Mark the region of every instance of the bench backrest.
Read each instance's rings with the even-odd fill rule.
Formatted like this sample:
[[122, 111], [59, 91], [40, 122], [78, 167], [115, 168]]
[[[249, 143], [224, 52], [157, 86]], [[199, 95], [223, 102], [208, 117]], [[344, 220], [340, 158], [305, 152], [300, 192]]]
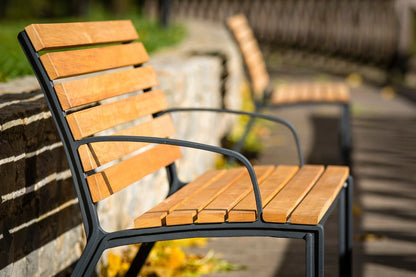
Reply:
[[231, 32], [240, 49], [252, 88], [253, 92], [257, 95], [262, 95], [269, 83], [270, 79], [268, 74], [263, 56], [256, 39], [246, 17], [242, 13], [228, 18], [226, 22], [227, 26]]
[[[63, 138], [75, 141], [91, 136], [102, 135], [130, 135], [168, 137], [176, 133], [170, 115], [155, 116], [155, 114], [167, 108], [168, 104], [162, 91], [157, 89], [151, 90], [158, 82], [154, 69], [150, 66], [141, 66], [150, 59], [143, 45], [137, 41], [138, 35], [130, 20], [117, 21], [55, 24], [32, 24], [24, 29], [39, 57], [43, 68], [34, 67], [35, 71], [45, 71], [53, 88], [52, 93], [56, 94], [60, 107], [55, 107], [58, 118], [60, 113], [64, 115], [63, 125], [67, 125], [70, 138]], [[93, 202], [97, 202], [126, 187], [153, 172], [171, 164], [182, 155], [177, 146], [160, 145], [132, 142], [100, 142], [81, 146], [76, 153], [70, 153], [79, 159]], [[41, 74], [36, 74], [41, 78]]]

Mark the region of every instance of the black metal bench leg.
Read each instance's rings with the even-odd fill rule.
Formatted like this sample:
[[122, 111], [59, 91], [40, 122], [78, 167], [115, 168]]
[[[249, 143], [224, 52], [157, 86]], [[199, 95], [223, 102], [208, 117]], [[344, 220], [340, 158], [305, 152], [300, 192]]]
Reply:
[[347, 269], [346, 260], [346, 247], [347, 247], [346, 243], [347, 239], [346, 240], [347, 233], [346, 224], [347, 226], [346, 219], [346, 196], [347, 192], [346, 188], [343, 188], [342, 191], [339, 201], [338, 220], [339, 220], [338, 229], [339, 227], [338, 231], [339, 239], [338, 237], [339, 261], [339, 275], [340, 277], [344, 277], [349, 276], [345, 274]]
[[314, 236], [311, 234], [309, 233], [304, 237], [306, 246], [305, 250], [306, 254], [306, 270], [305, 275], [306, 277], [310, 277], [314, 276], [315, 253], [315, 249], [314, 251], [315, 246], [314, 241]]
[[352, 179], [350, 176], [347, 182], [347, 187], [343, 188], [343, 190], [339, 202], [339, 276], [344, 277], [350, 277], [352, 274], [351, 270], [352, 268]]
[[351, 166], [351, 142], [352, 138], [351, 136], [350, 115], [350, 105], [348, 104], [342, 104], [342, 113], [340, 125], [340, 138], [341, 148], [343, 159], [344, 164], [350, 166]]
[[353, 178], [350, 176], [347, 181], [348, 187], [347, 185], [346, 200], [346, 226], [347, 233], [346, 238], [346, 255], [345, 257], [346, 261], [345, 261], [347, 266], [346, 269], [347, 274], [344, 276], [352, 276], [352, 261], [353, 239], [353, 216], [352, 212], [353, 202]]
[[146, 243], [142, 243], [133, 261], [132, 262], [130, 267], [128, 271], [125, 275], [125, 277], [136, 277], [139, 273], [145, 262], [149, 254], [155, 243], [156, 242], [148, 242]]
[[306, 247], [306, 270], [305, 275], [308, 277], [324, 277], [324, 233], [322, 228], [319, 232], [312, 233], [308, 233], [305, 237]]
[[72, 276], [76, 277], [81, 276], [90, 276], [95, 268], [102, 254], [105, 249], [104, 245], [104, 241], [99, 238], [93, 238], [88, 241], [86, 246], [81, 256], [72, 273]]

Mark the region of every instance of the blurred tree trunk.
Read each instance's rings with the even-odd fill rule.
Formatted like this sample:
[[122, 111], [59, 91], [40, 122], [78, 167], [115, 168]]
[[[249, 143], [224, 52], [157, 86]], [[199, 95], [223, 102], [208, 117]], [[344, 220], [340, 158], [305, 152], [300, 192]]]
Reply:
[[0, 0], [0, 19], [3, 19], [5, 17], [8, 4], [9, 0]]
[[85, 16], [89, 14], [90, 8], [90, 0], [72, 0], [71, 3], [71, 12], [73, 16]]
[[128, 0], [112, 0], [111, 2], [112, 12], [113, 14], [118, 15], [122, 15], [126, 14], [129, 5], [128, 1], [129, 2]]
[[136, 7], [139, 14], [142, 15], [143, 15], [144, 10], [145, 0], [136, 0], [135, 3], [137, 7]]

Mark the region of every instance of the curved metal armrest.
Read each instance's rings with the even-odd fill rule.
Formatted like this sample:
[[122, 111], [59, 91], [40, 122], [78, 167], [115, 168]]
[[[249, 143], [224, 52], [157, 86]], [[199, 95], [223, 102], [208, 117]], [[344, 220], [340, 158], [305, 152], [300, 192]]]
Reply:
[[297, 132], [294, 126], [288, 121], [284, 119], [277, 117], [269, 115], [258, 113], [249, 112], [234, 110], [225, 109], [205, 108], [172, 108], [165, 110], [158, 113], [159, 115], [167, 113], [180, 112], [204, 111], [210, 112], [227, 113], [241, 115], [245, 115], [249, 116], [263, 119], [278, 123], [279, 123], [285, 126], [290, 130], [293, 135], [296, 145], [298, 153], [299, 165], [302, 166], [304, 165], [304, 159], [302, 150], [299, 137]]
[[230, 156], [238, 160], [247, 168], [253, 187], [256, 202], [256, 206], [259, 217], [257, 219], [261, 218], [262, 210], [262, 202], [258, 183], [256, 175], [253, 167], [247, 158], [241, 154], [237, 152], [232, 150], [210, 145], [190, 141], [166, 138], [153, 137], [139, 136], [98, 136], [96, 137], [91, 137], [76, 141], [77, 148], [82, 145], [92, 143], [113, 141], [114, 142], [119, 141], [142, 142], [161, 144], [181, 146], [184, 147], [204, 150]]

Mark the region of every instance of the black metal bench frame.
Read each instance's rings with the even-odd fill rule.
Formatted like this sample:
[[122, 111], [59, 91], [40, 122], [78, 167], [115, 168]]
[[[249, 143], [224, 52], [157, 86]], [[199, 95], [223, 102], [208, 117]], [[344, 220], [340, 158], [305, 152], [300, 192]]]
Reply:
[[[24, 30], [17, 37], [38, 79], [55, 122], [68, 159], [80, 205], [87, 242], [86, 246], [73, 272], [73, 276], [87, 276], [91, 275], [100, 257], [105, 249], [123, 245], [143, 243], [126, 276], [136, 276], [142, 266], [154, 243], [158, 241], [198, 237], [224, 237], [259, 236], [304, 239], [306, 243], [306, 276], [323, 276], [324, 268], [324, 224], [338, 201], [339, 204], [339, 250], [340, 276], [351, 276], [352, 228], [352, 177], [348, 178], [346, 183], [329, 209], [318, 225], [303, 225], [272, 223], [265, 222], [262, 218], [262, 203], [257, 180], [252, 165], [244, 156], [234, 151], [209, 145], [181, 140], [150, 137], [128, 136], [112, 136], [92, 137], [76, 141], [73, 138], [54, 90], [53, 83], [49, 78], [38, 55]], [[85, 180], [77, 150], [80, 145], [100, 141], [129, 141], [176, 145], [210, 151], [230, 156], [240, 161], [248, 170], [253, 186], [258, 216], [256, 222], [244, 223], [222, 223], [169, 226], [141, 229], [133, 229], [111, 232], [106, 232], [100, 225], [96, 205], [92, 201], [88, 186]], [[292, 130], [298, 146], [300, 165], [304, 165], [298, 137], [291, 124], [282, 119], [266, 115], [235, 111], [216, 109], [171, 109], [163, 112], [185, 112], [198, 111], [227, 112], [252, 116], [270, 120], [284, 124]], [[169, 194], [173, 193], [185, 184], [179, 180], [174, 163], [166, 167], [170, 187]]]

